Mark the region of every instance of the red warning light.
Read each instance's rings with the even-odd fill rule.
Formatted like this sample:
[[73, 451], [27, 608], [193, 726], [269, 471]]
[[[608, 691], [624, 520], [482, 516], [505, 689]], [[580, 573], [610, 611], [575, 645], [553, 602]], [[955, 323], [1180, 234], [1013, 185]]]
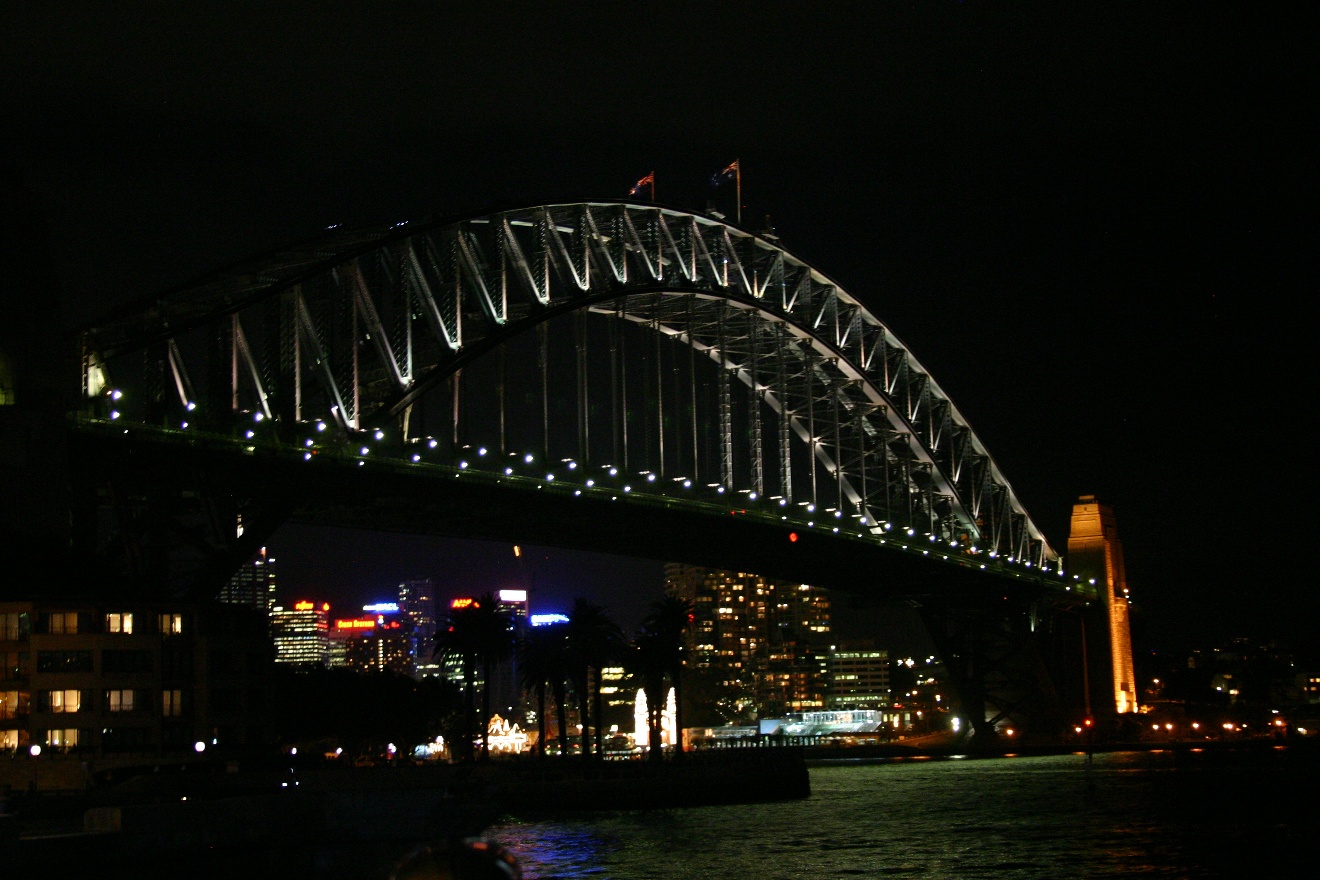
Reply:
[[798, 534], [795, 532], [790, 532], [788, 536], [790, 542], [798, 542]]

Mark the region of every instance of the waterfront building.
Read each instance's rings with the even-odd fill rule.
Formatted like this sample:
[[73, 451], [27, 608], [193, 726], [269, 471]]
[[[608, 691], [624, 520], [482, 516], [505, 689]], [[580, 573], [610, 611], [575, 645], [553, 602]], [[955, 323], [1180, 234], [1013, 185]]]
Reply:
[[685, 664], [714, 674], [721, 689], [735, 702], [747, 696], [760, 715], [825, 708], [828, 679], [828, 642], [830, 631], [830, 602], [827, 590], [810, 585], [772, 580], [759, 575], [673, 563], [665, 565], [665, 590], [691, 600], [695, 617], [688, 634]]
[[890, 706], [890, 662], [888, 650], [874, 648], [874, 642], [847, 642], [831, 648], [829, 655], [829, 693], [827, 701], [829, 709], [839, 711], [859, 709], [882, 710]]
[[83, 756], [90, 767], [114, 766], [117, 759], [141, 761], [143, 755], [183, 755], [199, 749], [248, 747], [263, 744], [273, 650], [265, 620], [251, 608], [218, 603], [164, 603], [128, 599], [108, 601], [52, 601], [0, 602], [0, 752], [67, 753]]
[[277, 606], [271, 610], [271, 631], [275, 648], [275, 662], [306, 668], [323, 667], [329, 663], [329, 604], [301, 600], [289, 607]]

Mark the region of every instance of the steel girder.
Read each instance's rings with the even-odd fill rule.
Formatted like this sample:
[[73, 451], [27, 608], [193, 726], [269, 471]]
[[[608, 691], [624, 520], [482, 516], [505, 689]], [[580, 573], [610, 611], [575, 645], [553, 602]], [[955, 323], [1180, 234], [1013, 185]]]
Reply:
[[[117, 407], [106, 395], [141, 384], [151, 405], [134, 413], [146, 422], [171, 414], [204, 422], [240, 413], [258, 420], [329, 423], [348, 436], [398, 422], [406, 435], [412, 405], [500, 344], [559, 315], [583, 311], [615, 318], [669, 337], [717, 366], [724, 379], [719, 418], [692, 427], [694, 458], [698, 430], [719, 434], [722, 483], [733, 489], [732, 405], [727, 385], [741, 383], [751, 399], [748, 457], [752, 490], [793, 503], [810, 503], [878, 536], [895, 529], [977, 553], [1055, 570], [1061, 562], [953, 403], [897, 336], [841, 286], [767, 237], [681, 210], [633, 203], [595, 202], [538, 206], [352, 233], [334, 230], [307, 245], [279, 251], [123, 310], [82, 332], [83, 390], [88, 402]], [[794, 498], [793, 437], [810, 451], [811, 500]], [[832, 491], [816, 490], [817, 467], [832, 478]], [[766, 428], [761, 408], [777, 422]]]

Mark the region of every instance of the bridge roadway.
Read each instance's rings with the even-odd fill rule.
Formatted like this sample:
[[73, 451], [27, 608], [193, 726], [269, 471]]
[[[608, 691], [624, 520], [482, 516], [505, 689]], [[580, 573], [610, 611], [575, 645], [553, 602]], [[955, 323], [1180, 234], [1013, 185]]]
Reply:
[[[1081, 595], [1056, 574], [999, 564], [994, 560], [886, 538], [841, 536], [829, 525], [782, 521], [777, 508], [757, 508], [741, 498], [733, 505], [597, 486], [590, 490], [562, 479], [553, 482], [486, 471], [330, 454], [306, 462], [302, 448], [251, 447], [231, 439], [91, 421], [71, 433], [74, 458], [92, 473], [127, 475], [157, 486], [175, 487], [201, 483], [236, 495], [273, 501], [264, 521], [245, 516], [247, 547], [258, 548], [283, 520], [371, 530], [536, 544], [743, 571], [865, 595], [879, 600], [977, 598], [1029, 602], [1042, 598], [1069, 604]], [[228, 574], [220, 564], [202, 589], [217, 589]]]

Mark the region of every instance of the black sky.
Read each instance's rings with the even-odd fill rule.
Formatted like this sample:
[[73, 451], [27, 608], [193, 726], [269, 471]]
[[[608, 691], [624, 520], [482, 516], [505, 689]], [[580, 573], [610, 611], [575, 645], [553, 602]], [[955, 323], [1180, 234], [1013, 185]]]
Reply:
[[[1134, 593], [1139, 646], [1201, 644], [1239, 634], [1317, 648], [1309, 387], [1316, 368], [1308, 307], [1315, 250], [1314, 21], [1257, 5], [910, 3], [350, 3], [311, 3], [195, 5], [56, 3], [11, 8], [0, 36], [5, 174], [35, 196], [34, 221], [48, 223], [65, 311], [71, 323], [338, 222], [351, 226], [548, 200], [623, 197], [638, 178], [654, 170], [660, 201], [695, 210], [731, 194], [709, 189], [708, 178], [735, 158], [743, 165], [744, 224], [759, 228], [768, 214], [783, 243], [863, 301], [907, 344], [961, 410], [1053, 545], [1064, 550], [1072, 501], [1094, 492], [1116, 509]], [[490, 581], [530, 576], [512, 568], [510, 550], [385, 538], [293, 545], [288, 533], [286, 579], [382, 579], [361, 592], [388, 590], [416, 552], [418, 575]], [[545, 550], [544, 594], [610, 596], [612, 581], [645, 579], [655, 565], [630, 564], [617, 576], [605, 561]]]

